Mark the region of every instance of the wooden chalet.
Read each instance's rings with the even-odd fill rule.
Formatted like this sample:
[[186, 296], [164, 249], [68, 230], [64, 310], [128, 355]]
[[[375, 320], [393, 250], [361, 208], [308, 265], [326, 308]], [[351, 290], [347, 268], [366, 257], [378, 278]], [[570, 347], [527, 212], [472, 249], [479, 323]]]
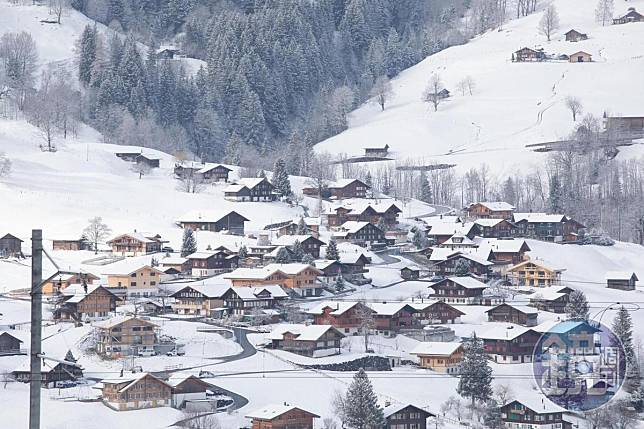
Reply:
[[216, 232], [227, 231], [232, 234], [237, 235], [244, 235], [244, 226], [248, 219], [235, 211], [194, 211], [186, 214], [179, 218], [177, 222], [180, 227], [185, 229], [189, 228], [195, 231], [209, 231]]
[[323, 281], [329, 285], [334, 284], [338, 278], [342, 276], [342, 264], [337, 260], [328, 260], [318, 259], [313, 262], [313, 266], [322, 272], [318, 278]]
[[233, 286], [255, 286], [272, 285], [277, 284], [302, 297], [319, 296], [322, 291], [322, 285], [317, 281], [317, 277], [323, 273], [319, 270], [311, 265], [300, 263], [292, 263], [290, 264], [270, 264], [262, 268], [239, 268], [231, 272], [224, 275], [224, 278], [231, 280]]
[[88, 239], [82, 237], [79, 239], [56, 239], [52, 240], [52, 247], [54, 251], [71, 251], [92, 250], [93, 245], [89, 241]]
[[222, 273], [231, 271], [239, 266], [239, 257], [235, 254], [230, 254], [222, 249], [217, 251], [202, 251], [193, 253], [185, 257], [190, 262], [191, 275], [198, 278], [205, 277], [210, 277]]
[[445, 259], [437, 262], [431, 268], [436, 275], [447, 276], [454, 275], [458, 266], [464, 263], [469, 266], [469, 273], [481, 277], [486, 277], [490, 272], [493, 262], [483, 259], [475, 254], [456, 251]]
[[46, 295], [52, 295], [63, 291], [73, 285], [88, 285], [99, 280], [99, 277], [87, 272], [69, 272], [61, 271], [59, 274], [43, 285], [42, 289], [42, 293]]
[[[370, 186], [358, 179], [341, 179], [329, 184], [326, 188], [322, 189], [322, 197], [325, 198], [341, 199], [348, 198], [367, 198], [367, 192], [370, 188]], [[314, 196], [318, 196], [318, 187], [306, 187], [302, 189], [303, 195]]]
[[398, 223], [398, 216], [402, 211], [394, 202], [377, 202], [360, 200], [342, 203], [332, 207], [327, 211], [326, 216], [329, 227], [339, 227], [348, 221], [369, 222], [375, 225], [382, 222], [389, 227], [395, 227]]
[[72, 320], [77, 321], [94, 320], [108, 317], [111, 313], [115, 312], [117, 301], [121, 300], [107, 288], [99, 285], [75, 285], [64, 290], [62, 294], [62, 301], [54, 311], [53, 314], [55, 319]]
[[535, 308], [513, 305], [508, 303], [504, 303], [486, 311], [488, 317], [488, 321], [493, 322], [504, 322], [513, 323], [528, 327], [532, 327], [537, 325], [538, 312]]
[[634, 133], [639, 133], [644, 131], [644, 116], [607, 116], [605, 112], [604, 117], [604, 127], [608, 132], [627, 133], [631, 132]]
[[241, 178], [233, 184], [224, 189], [224, 198], [231, 201], [241, 202], [254, 201], [274, 201], [278, 195], [275, 192], [275, 188], [267, 178]]
[[289, 298], [289, 295], [278, 285], [265, 285], [254, 287], [233, 287], [228, 289], [223, 296], [223, 305], [229, 313], [237, 315], [246, 315], [260, 309], [273, 309], [281, 302]]
[[431, 417], [436, 417], [436, 415], [412, 404], [388, 404], [383, 409], [383, 413], [386, 422], [385, 429], [398, 429], [402, 428], [427, 429], [427, 419]]
[[379, 157], [383, 158], [388, 156], [389, 146], [387, 143], [384, 147], [365, 147], [364, 149], [364, 153], [366, 157]]
[[561, 274], [564, 269], [553, 268], [546, 265], [541, 261], [537, 260], [527, 260], [510, 267], [506, 272], [506, 277], [514, 286], [548, 287], [560, 284], [561, 280]]
[[585, 226], [569, 217], [559, 214], [533, 213], [513, 213], [513, 222], [517, 228], [517, 236], [521, 237], [553, 242], [559, 242], [576, 241], [580, 232]]
[[158, 407], [171, 406], [172, 390], [172, 386], [166, 382], [149, 373], [137, 373], [135, 374], [129, 374], [123, 377], [102, 380], [102, 399], [104, 404], [115, 410], [120, 411], [133, 410]]
[[168, 45], [161, 45], [155, 52], [156, 58], [161, 60], [174, 59], [174, 57], [179, 55], [180, 51], [176, 46]]
[[369, 246], [378, 243], [385, 243], [385, 232], [370, 222], [352, 221], [347, 221], [340, 227], [340, 231], [333, 233], [333, 237], [339, 242], [348, 241], [358, 245]]
[[224, 294], [230, 289], [230, 285], [226, 284], [195, 284], [193, 285], [187, 285], [173, 293], [171, 296], [175, 300], [172, 304], [172, 309], [175, 314], [196, 316], [215, 317], [224, 304]]
[[608, 288], [624, 290], [636, 290], [636, 284], [639, 280], [635, 272], [623, 272], [611, 271], [606, 273], [606, 280]]
[[277, 237], [284, 235], [298, 235], [300, 221], [303, 221], [306, 229], [306, 234], [310, 235], [316, 238], [319, 238], [320, 221], [319, 218], [304, 217], [302, 218], [298, 218], [291, 220], [271, 224], [264, 226], [264, 231], [271, 231], [276, 233]]
[[373, 314], [374, 310], [359, 302], [334, 301], [332, 302], [325, 302], [321, 303], [306, 312], [307, 314], [314, 315], [314, 325], [330, 325], [346, 334], [354, 334], [360, 332], [364, 316], [367, 313]]
[[268, 337], [271, 341], [272, 348], [311, 357], [320, 357], [340, 354], [341, 350], [340, 340], [346, 336], [332, 326], [328, 325], [296, 325], [282, 326], [280, 325], [274, 329]]
[[292, 406], [285, 403], [276, 405], [269, 405], [248, 414], [244, 417], [252, 419], [251, 429], [314, 429], [314, 419], [320, 418], [320, 416], [298, 407]]
[[299, 242], [305, 254], [309, 254], [315, 258], [320, 258], [320, 247], [327, 244], [311, 235], [282, 235], [272, 241], [272, 245], [288, 247], [292, 250], [296, 241]]
[[164, 243], [168, 242], [163, 240], [159, 234], [150, 234], [140, 233], [136, 232], [122, 234], [115, 237], [107, 242], [107, 243], [111, 248], [113, 254], [123, 256], [137, 256], [160, 252]]
[[[171, 406], [177, 409], [184, 409], [189, 410], [191, 402], [202, 403], [207, 401], [207, 394], [208, 390], [213, 389], [212, 385], [193, 375], [185, 373], [173, 373], [166, 382], [172, 387]], [[206, 406], [211, 407], [209, 401]]]
[[533, 351], [542, 334], [530, 328], [514, 325], [499, 324], [484, 331], [476, 335], [483, 341], [486, 354], [496, 363], [532, 363]]
[[426, 236], [436, 245], [441, 245], [447, 241], [456, 234], [466, 237], [471, 240], [475, 238], [475, 236], [480, 235], [478, 225], [472, 222], [463, 223], [449, 222], [439, 222], [428, 225], [430, 228]]
[[529, 427], [535, 429], [549, 429], [553, 428], [564, 429], [573, 429], [573, 424], [563, 419], [564, 410], [554, 404], [545, 398], [536, 401], [532, 399], [528, 402], [521, 400], [514, 400], [500, 407], [501, 415], [501, 419], [505, 428], [514, 428]]
[[159, 269], [168, 274], [187, 274], [191, 272], [191, 261], [187, 258], [179, 256], [167, 256], [159, 261]]
[[229, 173], [233, 170], [220, 164], [209, 164], [196, 171], [196, 173], [200, 179], [204, 182], [228, 182]]
[[529, 305], [541, 310], [556, 313], [565, 313], [565, 308], [569, 301], [569, 295], [572, 289], [568, 287], [551, 287], [544, 290], [540, 290], [534, 293], [529, 296]]
[[483, 296], [483, 291], [489, 286], [469, 276], [462, 277], [449, 277], [434, 283], [431, 287], [435, 292], [429, 296], [435, 299], [443, 301], [449, 304], [478, 305], [490, 305]]
[[[59, 361], [50, 361], [50, 365], [43, 365], [42, 370], [42, 385], [45, 387], [56, 387], [58, 382], [75, 381], [83, 378], [83, 370], [82, 366], [78, 364], [71, 351], [68, 351], [64, 358]], [[19, 382], [29, 383], [31, 380], [31, 370], [28, 360], [25, 364], [12, 372], [14, 379]]]
[[634, 7], [629, 7], [626, 13], [613, 19], [613, 24], [615, 25], [619, 24], [623, 24], [635, 22], [644, 22], [644, 15], [640, 14]]
[[543, 61], [545, 58], [545, 53], [541, 50], [537, 50], [531, 49], [527, 47], [524, 47], [513, 53], [513, 61], [518, 62], [526, 62]]
[[479, 219], [508, 219], [512, 217], [515, 207], [505, 202], [499, 201], [492, 202], [481, 202], [473, 203], [464, 208], [467, 218], [474, 220]]
[[602, 331], [585, 321], [569, 321], [545, 323], [535, 328], [540, 334], [546, 332], [549, 334], [538, 344], [542, 348], [541, 352], [560, 353], [564, 353], [570, 355], [596, 355], [599, 351], [595, 344], [594, 335]]
[[0, 236], [0, 258], [19, 257], [24, 257], [21, 249], [21, 245], [23, 241], [17, 237], [9, 233]]
[[587, 34], [581, 33], [574, 29], [572, 29], [565, 33], [565, 40], [571, 42], [576, 42], [584, 40], [587, 40], [588, 38]]
[[187, 161], [183, 160], [185, 161], [176, 162], [174, 166], [173, 172], [175, 177], [179, 179], [183, 179], [197, 176], [197, 172], [206, 166], [206, 164], [201, 162], [193, 161]]
[[21, 349], [21, 344], [24, 342], [11, 333], [4, 331], [0, 331], [0, 356], [15, 355], [24, 353], [23, 349]]
[[369, 271], [365, 266], [371, 263], [371, 259], [366, 256], [362, 253], [341, 253], [339, 262], [340, 260], [342, 274], [348, 276], [356, 274], [365, 273]]
[[128, 162], [132, 162], [138, 164], [142, 164], [150, 168], [158, 168], [160, 165], [160, 159], [151, 155], [146, 155], [141, 152], [118, 152], [114, 154], [119, 158], [123, 160]]
[[418, 321], [420, 325], [445, 324], [450, 324], [459, 323], [461, 319], [460, 318], [465, 315], [465, 313], [450, 305], [442, 301], [432, 301], [434, 302], [420, 303], [415, 303], [409, 304], [415, 309], [414, 318]]
[[503, 238], [514, 237], [516, 234], [516, 226], [506, 219], [490, 218], [482, 218], [474, 221], [478, 228], [480, 236], [486, 238]]
[[134, 355], [152, 355], [155, 351], [154, 347], [157, 343], [157, 335], [156, 330], [158, 326], [150, 321], [131, 316], [118, 316], [102, 321], [93, 323], [97, 336], [96, 351], [99, 355], [108, 356], [113, 358], [117, 358]]
[[409, 304], [403, 303], [390, 303], [384, 302], [382, 303], [369, 303], [368, 307], [374, 311], [373, 316], [376, 331], [386, 336], [393, 336], [402, 329], [409, 329], [413, 327], [415, 323], [414, 314], [416, 310]]
[[156, 295], [163, 271], [148, 265], [132, 266], [125, 265], [125, 266], [112, 267], [114, 271], [110, 273], [106, 273], [109, 288], [125, 288], [128, 297], [146, 297]]
[[[526, 259], [526, 252], [531, 250], [525, 240], [521, 239], [497, 239], [495, 240], [486, 240], [485, 244], [492, 252], [492, 257], [494, 264], [498, 265], [511, 264], [518, 264], [522, 262]], [[484, 247], [482, 243], [480, 247]]]
[[460, 364], [463, 360], [464, 350], [462, 343], [458, 342], [421, 342], [409, 353], [418, 357], [420, 366], [422, 368], [430, 369], [437, 372], [449, 374], [458, 374]]
[[584, 51], [578, 51], [574, 53], [569, 55], [569, 62], [573, 63], [592, 62], [592, 56], [591, 54]]
[[420, 277], [420, 270], [419, 268], [409, 267], [403, 267], [400, 271], [400, 276], [405, 280], [418, 280]]

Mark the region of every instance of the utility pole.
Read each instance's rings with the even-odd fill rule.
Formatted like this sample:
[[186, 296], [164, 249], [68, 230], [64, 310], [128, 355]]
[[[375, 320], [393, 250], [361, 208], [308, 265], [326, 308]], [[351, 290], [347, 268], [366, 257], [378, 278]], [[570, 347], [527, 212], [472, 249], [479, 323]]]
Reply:
[[42, 243], [42, 230], [36, 229], [32, 231], [32, 270], [31, 274], [32, 278], [31, 301], [31, 336], [30, 359], [30, 399], [29, 422], [29, 429], [40, 429], [40, 407], [42, 378], [41, 367], [42, 316], [42, 254], [43, 250]]

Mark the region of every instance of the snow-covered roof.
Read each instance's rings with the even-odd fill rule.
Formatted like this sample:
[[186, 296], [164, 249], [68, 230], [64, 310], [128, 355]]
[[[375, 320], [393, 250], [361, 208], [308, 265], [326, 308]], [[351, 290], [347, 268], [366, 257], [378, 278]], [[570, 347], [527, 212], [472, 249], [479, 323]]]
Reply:
[[[273, 330], [268, 336], [269, 339], [281, 340], [286, 332], [297, 335], [297, 340], [304, 341], [316, 341], [330, 330], [336, 330], [333, 326], [329, 325], [279, 325], [273, 329]], [[343, 337], [344, 335], [338, 331]]]
[[272, 420], [290, 411], [298, 409], [314, 415], [316, 417], [320, 417], [316, 415], [299, 407], [283, 404], [276, 404], [274, 405], [268, 405], [264, 407], [254, 411], [246, 415], [245, 417], [248, 418], [260, 420]]
[[313, 261], [314, 266], [318, 269], [322, 270], [326, 268], [335, 263], [339, 263], [339, 261], [337, 260], [318, 259]]
[[540, 414], [545, 413], [556, 413], [565, 412], [566, 410], [553, 403], [549, 400], [543, 395], [536, 395], [532, 396], [526, 395], [519, 398], [514, 398], [510, 403], [514, 401], [520, 402], [520, 403], [536, 413]]
[[241, 191], [242, 189], [246, 187], [245, 185], [241, 184], [232, 184], [228, 186], [224, 189], [225, 194], [226, 193], [237, 193]]
[[429, 260], [433, 262], [444, 261], [449, 257], [458, 253], [464, 253], [451, 248], [431, 247], [432, 251]]
[[433, 226], [433, 225], [441, 223], [452, 224], [457, 223], [461, 223], [461, 219], [459, 216], [451, 215], [444, 215], [440, 216], [434, 216], [422, 218], [423, 223], [429, 226]]
[[224, 275], [224, 278], [229, 279], [264, 279], [270, 275], [278, 271], [288, 275], [296, 275], [308, 268], [312, 269], [321, 273], [318, 269], [308, 264], [302, 263], [290, 263], [288, 264], [270, 264], [262, 268], [238, 268], [231, 272]]
[[222, 250], [220, 251], [198, 251], [186, 256], [187, 259], [207, 259], [218, 253], [220, 253], [224, 251]]
[[355, 253], [343, 252], [338, 256], [340, 257], [339, 261], [343, 264], [354, 264], [358, 262], [361, 257], [367, 258], [368, 260], [368, 257], [362, 253], [359, 252]]
[[395, 204], [395, 200], [384, 200], [380, 199], [376, 200], [372, 200], [360, 198], [354, 199], [346, 199], [329, 207], [328, 213], [334, 213], [337, 209], [342, 208], [348, 209], [355, 213], [361, 213], [370, 207], [378, 213], [383, 213], [393, 207], [401, 211], [401, 209]]
[[343, 230], [349, 233], [356, 233], [369, 224], [369, 222], [353, 221], [346, 221], [341, 227]]
[[551, 288], [540, 289], [533, 294], [529, 295], [529, 300], [533, 300], [554, 301], [566, 295], [565, 293], [558, 292], [557, 288]]
[[559, 272], [566, 271], [562, 268], [554, 268], [547, 265], [541, 260], [535, 259], [528, 259], [517, 264], [509, 268], [509, 270], [514, 271], [523, 267], [527, 265], [532, 264], [540, 268], [548, 271]]
[[486, 311], [486, 313], [488, 313], [498, 308], [503, 306], [507, 306], [512, 308], [525, 314], [538, 314], [538, 310], [536, 308], [525, 305], [517, 305], [509, 303], [503, 303], [491, 309]]
[[[372, 309], [377, 315], [388, 316], [392, 316], [404, 309], [406, 307], [411, 307], [406, 303], [368, 303], [368, 307]], [[413, 310], [413, 306], [411, 309]]]
[[480, 248], [487, 248], [493, 252], [504, 253], [517, 253], [521, 251], [522, 247], [526, 246], [527, 247], [526, 251], [529, 251], [530, 249], [525, 240], [521, 239], [495, 239], [475, 237], [474, 242], [478, 243]]
[[290, 246], [294, 245], [297, 240], [301, 243], [308, 239], [313, 237], [310, 235], [282, 235], [276, 239], [272, 240], [272, 244], [276, 245], [285, 246]]
[[298, 274], [303, 271], [309, 268], [319, 272], [316, 268], [308, 264], [304, 263], [291, 263], [287, 264], [270, 264], [263, 268], [272, 273], [276, 271], [280, 271], [288, 275], [293, 275]]
[[109, 384], [116, 384], [129, 383], [120, 389], [119, 393], [125, 392], [133, 386], [139, 381], [148, 376], [155, 378], [158, 381], [171, 387], [171, 385], [149, 373], [143, 372], [142, 373], [130, 374], [126, 374], [122, 377], [101, 380], [102, 385]]
[[480, 218], [482, 219], [477, 219], [473, 222], [476, 224], [485, 227], [493, 227], [500, 223], [505, 221], [505, 219], [489, 218]]
[[513, 220], [516, 222], [520, 222], [526, 219], [528, 223], [556, 223], [564, 221], [567, 218], [561, 214], [549, 214], [541, 212], [537, 212], [533, 213], [513, 213]]
[[[462, 257], [476, 263], [484, 266], [488, 266], [493, 265], [493, 263], [481, 257], [474, 253], [466, 252], [458, 252], [459, 254], [458, 256]], [[453, 255], [449, 257], [456, 256], [457, 255]]]
[[[499, 340], [512, 340], [518, 337], [531, 330], [531, 328], [529, 328], [517, 325], [499, 324], [493, 326], [489, 326], [480, 333], [477, 333], [477, 336], [482, 339]], [[487, 325], [492, 325], [491, 323]]]
[[233, 171], [230, 169], [220, 164], [215, 164], [207, 163], [204, 167], [198, 170], [197, 173], [202, 174], [206, 173], [210, 171], [219, 167], [221, 167], [229, 171]]
[[428, 355], [445, 356], [449, 356], [456, 352], [463, 344], [460, 342], [421, 342], [416, 345], [416, 347], [410, 351], [410, 354], [419, 355]]
[[140, 232], [132, 232], [130, 233], [124, 233], [116, 236], [107, 242], [108, 244], [120, 238], [125, 236], [130, 237], [140, 242], [145, 243], [149, 243], [158, 242], [159, 240], [155, 238], [155, 234], [151, 234], [153, 233], [148, 234]]
[[220, 298], [231, 288], [230, 284], [221, 283], [223, 284], [189, 284], [185, 285], [180, 289], [176, 291], [173, 295], [186, 287], [189, 287], [207, 298]]
[[492, 211], [511, 211], [516, 208], [510, 204], [506, 202], [500, 201], [492, 201], [494, 202], [486, 201], [483, 202], [473, 203], [468, 207], [476, 206], [475, 205], [479, 204], [487, 208]]
[[455, 234], [461, 234], [465, 235], [469, 234], [471, 230], [475, 225], [473, 222], [459, 223], [438, 223], [431, 225], [431, 227], [428, 234], [438, 236], [451, 236]]
[[449, 246], [474, 246], [477, 244], [468, 237], [460, 233], [456, 233], [447, 240], [440, 245], [444, 247]]
[[487, 288], [488, 286], [484, 283], [472, 277], [468, 276], [461, 276], [463, 277], [456, 276], [447, 278], [451, 281], [467, 289], [478, 289]]
[[635, 276], [635, 280], [639, 280], [635, 272], [619, 271], [610, 271], [606, 273], [605, 278], [607, 280], [629, 280], [634, 276]]
[[258, 295], [264, 290], [270, 293], [271, 297], [276, 298], [285, 298], [289, 296], [279, 285], [264, 285], [257, 287], [232, 287], [233, 291], [238, 295], [240, 299], [245, 300], [254, 300], [258, 299]]
[[187, 213], [183, 215], [176, 220], [179, 222], [183, 222], [187, 223], [192, 222], [202, 222], [213, 223], [217, 222], [226, 216], [237, 211], [229, 210], [225, 210], [194, 210]]
[[160, 265], [181, 265], [187, 262], [188, 260], [189, 259], [183, 257], [177, 256], [170, 256], [164, 258], [160, 261]]
[[[74, 284], [76, 285], [71, 285], [62, 291], [63, 295], [72, 296], [64, 301], [67, 303], [78, 303], [82, 301], [86, 297], [100, 287], [102, 286], [98, 284], [91, 284], [87, 286], [87, 294], [85, 291], [83, 285], [79, 284]], [[110, 294], [109, 288], [105, 288]]]
[[358, 179], [339, 179], [334, 182], [329, 184], [328, 187], [331, 188], [343, 188], [357, 181], [364, 183]]
[[237, 184], [246, 186], [250, 189], [252, 189], [258, 185], [265, 180], [267, 179], [264, 178], [242, 178], [238, 180], [237, 179]]
[[388, 418], [393, 415], [401, 411], [406, 408], [411, 406], [424, 411], [430, 415], [434, 417], [434, 414], [425, 410], [418, 406], [412, 404], [406, 403], [400, 403], [394, 404], [386, 405], [383, 409], [384, 418]]
[[119, 325], [130, 320], [135, 319], [139, 321], [144, 324], [150, 324], [148, 325], [159, 326], [154, 323], [148, 320], [144, 320], [133, 316], [116, 316], [102, 321], [98, 321], [92, 324], [94, 327], [106, 329], [114, 327]]
[[335, 309], [329, 314], [338, 316], [343, 314], [358, 304], [358, 302], [340, 301], [329, 301], [320, 303], [306, 312], [309, 314], [315, 314], [319, 315], [323, 314], [323, 310], [328, 307]]
[[104, 274], [110, 276], [122, 276], [129, 275], [137, 271], [147, 268], [156, 272], [162, 275], [162, 271], [154, 267], [152, 267], [150, 263], [145, 263], [138, 259], [134, 258], [127, 258], [117, 262], [109, 265], [109, 266]]

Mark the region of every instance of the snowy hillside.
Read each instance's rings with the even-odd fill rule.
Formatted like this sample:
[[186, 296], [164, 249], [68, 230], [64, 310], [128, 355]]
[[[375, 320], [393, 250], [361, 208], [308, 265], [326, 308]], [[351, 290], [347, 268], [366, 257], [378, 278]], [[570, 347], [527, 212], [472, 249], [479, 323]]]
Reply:
[[[560, 27], [549, 43], [537, 30], [541, 13], [510, 21], [498, 31], [491, 31], [462, 46], [452, 47], [429, 57], [419, 64], [401, 73], [392, 83], [394, 95], [383, 113], [376, 103], [365, 104], [351, 114], [349, 129], [317, 145], [317, 150], [354, 155], [362, 154], [364, 146], [382, 146], [389, 144], [397, 161], [413, 158], [415, 162], [456, 164], [460, 171], [487, 162], [494, 172], [513, 172], [518, 168], [540, 163], [545, 156], [525, 149], [524, 145], [566, 137], [575, 125], [564, 103], [565, 97], [572, 95], [579, 98], [586, 112], [600, 117], [604, 111], [619, 115], [644, 115], [640, 96], [644, 91], [644, 81], [638, 78], [644, 69], [644, 24], [639, 23], [602, 27], [594, 21], [595, 2], [584, 0], [554, 0], [560, 19]], [[558, 61], [535, 63], [511, 63], [511, 54], [523, 47], [542, 47], [547, 53], [568, 55], [581, 50], [592, 53], [594, 62], [581, 64]], [[427, 103], [420, 100], [433, 72], [439, 74], [451, 97], [439, 105], [437, 112]], [[461, 95], [456, 83], [470, 75], [476, 84], [473, 95]], [[573, 28], [588, 35], [589, 39], [574, 43], [565, 41], [564, 33]], [[625, 12], [627, 6], [644, 10], [644, 0], [615, 3], [615, 15]], [[640, 145], [623, 150], [623, 157], [640, 156], [644, 151]]]

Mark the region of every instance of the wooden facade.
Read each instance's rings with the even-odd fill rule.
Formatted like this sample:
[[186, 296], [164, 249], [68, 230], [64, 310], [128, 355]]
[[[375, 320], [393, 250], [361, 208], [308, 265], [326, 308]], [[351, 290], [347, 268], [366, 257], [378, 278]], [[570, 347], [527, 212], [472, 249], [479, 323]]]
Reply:
[[79, 320], [102, 318], [106, 317], [111, 313], [115, 312], [116, 308], [116, 304], [120, 299], [114, 294], [106, 288], [101, 285], [96, 287], [90, 287], [86, 293], [78, 293], [74, 295], [66, 296], [58, 309], [54, 313], [55, 318]]
[[612, 289], [627, 290], [635, 290], [637, 281], [639, 280], [637, 276], [634, 272], [627, 273], [613, 272], [609, 272], [606, 277], [607, 287]]
[[223, 307], [224, 299], [224, 293], [230, 288], [226, 287], [190, 286], [186, 286], [171, 295], [175, 300], [172, 305], [172, 309], [175, 314], [211, 317], [214, 310]]
[[129, 234], [131, 233], [122, 234], [108, 241], [107, 243], [111, 248], [113, 254], [123, 256], [137, 256], [160, 252], [165, 241], [163, 241], [159, 235], [145, 235], [137, 232]]
[[532, 260], [526, 260], [511, 267], [507, 270], [506, 275], [511, 284], [517, 286], [548, 287], [560, 284], [562, 270], [549, 267], [540, 261]]
[[464, 263], [469, 266], [469, 273], [481, 277], [486, 277], [490, 272], [493, 262], [488, 261], [477, 258], [470, 254], [458, 252], [448, 257], [444, 260], [436, 262], [432, 267], [432, 269], [437, 275], [446, 276], [454, 275], [458, 266]]
[[201, 179], [205, 182], [227, 182], [228, 180], [229, 174], [232, 170], [220, 164], [215, 165], [208, 165], [197, 171], [197, 173]]
[[92, 250], [92, 244], [88, 240], [84, 238], [78, 239], [56, 239], [52, 240], [52, 247], [54, 251], [61, 251], [59, 250], [67, 251], [71, 251]]
[[538, 315], [537, 311], [531, 308], [522, 308], [505, 303], [504, 303], [486, 311], [488, 317], [488, 321], [493, 322], [508, 322], [529, 327], [536, 326]]
[[634, 7], [630, 7], [625, 14], [613, 19], [613, 24], [623, 24], [635, 22], [644, 22], [644, 15], [640, 14]]
[[531, 49], [526, 47], [520, 49], [513, 54], [513, 61], [518, 62], [524, 62], [543, 61], [545, 58], [543, 51]]
[[[367, 192], [371, 187], [358, 179], [343, 179], [330, 184], [324, 189], [322, 189], [322, 198], [329, 198], [340, 199], [349, 198], [367, 198]], [[318, 196], [318, 187], [306, 187], [302, 189], [303, 195], [314, 196]]]
[[514, 400], [501, 407], [501, 418], [506, 429], [517, 429], [529, 427], [535, 429], [572, 429], [573, 425], [569, 422], [563, 419], [563, 415], [562, 410], [558, 410], [554, 407], [545, 403], [534, 405], [530, 408], [517, 400]]
[[587, 34], [581, 33], [574, 29], [572, 29], [565, 33], [565, 37], [566, 41], [572, 42], [576, 42], [584, 40], [587, 40], [588, 38]]
[[368, 245], [376, 243], [385, 243], [385, 232], [370, 222], [363, 222], [349, 221], [342, 224], [341, 231], [333, 234], [334, 237], [339, 241], [349, 241], [356, 244], [363, 245]]
[[480, 219], [475, 222], [479, 228], [480, 236], [486, 238], [503, 238], [514, 237], [516, 234], [516, 226], [506, 219]]
[[385, 406], [383, 410], [386, 422], [385, 429], [427, 429], [427, 419], [436, 415], [416, 406], [409, 404], [405, 405], [393, 405]]
[[421, 325], [436, 324], [452, 324], [460, 322], [460, 318], [465, 315], [465, 313], [450, 305], [442, 301], [438, 301], [427, 304], [419, 303], [412, 304], [416, 311], [414, 314], [415, 319], [418, 320]]
[[312, 325], [309, 326], [303, 325], [301, 327], [287, 328], [280, 332], [273, 332], [270, 337], [272, 344], [272, 348], [311, 357], [327, 356], [340, 353], [341, 347], [341, 339], [345, 337], [341, 332], [332, 326]]
[[113, 288], [126, 288], [128, 296], [143, 297], [154, 295], [158, 289], [160, 278], [164, 273], [156, 268], [145, 265], [129, 273], [119, 273], [107, 274], [108, 287]]
[[210, 231], [215, 232], [228, 231], [232, 234], [239, 235], [244, 235], [244, 224], [250, 220], [235, 211], [229, 211], [231, 212], [212, 215], [208, 214], [202, 215], [198, 213], [186, 215], [178, 223], [184, 229], [189, 228], [195, 231]]
[[321, 417], [319, 416], [300, 408], [283, 404], [285, 405], [270, 405], [249, 414], [245, 417], [252, 418], [251, 429], [314, 429], [314, 419]]
[[230, 271], [238, 267], [239, 263], [239, 257], [235, 254], [230, 254], [222, 249], [218, 251], [207, 251], [197, 252], [187, 256], [187, 258], [190, 262], [191, 275], [194, 277], [209, 277], [221, 273]]
[[459, 370], [459, 366], [463, 359], [464, 353], [464, 349], [461, 343], [455, 342], [421, 342], [409, 353], [419, 358], [419, 367], [429, 369], [437, 372], [449, 374], [458, 374]]
[[418, 280], [420, 277], [420, 269], [407, 267], [403, 267], [400, 271], [400, 276], [405, 280]]
[[368, 157], [386, 157], [388, 156], [389, 146], [387, 143], [384, 147], [368, 147], [364, 148], [365, 156]]
[[592, 62], [592, 55], [586, 52], [582, 51], [579, 51], [569, 55], [569, 62], [573, 63]]
[[231, 185], [224, 190], [224, 198], [228, 200], [240, 202], [254, 201], [258, 202], [270, 201], [274, 201], [277, 196], [275, 192], [275, 188], [273, 184], [265, 178], [242, 178], [235, 184]]
[[50, 295], [60, 292], [72, 285], [89, 284], [98, 280], [100, 278], [90, 273], [79, 272], [79, 273], [61, 272], [58, 276], [47, 282], [43, 285], [42, 290], [43, 294]]
[[231, 280], [233, 286], [238, 287], [252, 286], [273, 285], [277, 284], [296, 293], [301, 296], [318, 296], [322, 293], [321, 286], [317, 281], [317, 277], [323, 273], [313, 266], [305, 264], [270, 264], [262, 268], [243, 268], [224, 275], [224, 278]]
[[365, 305], [359, 302], [332, 302], [320, 304], [312, 309], [307, 313], [314, 315], [314, 325], [330, 325], [346, 334], [360, 332], [365, 314], [369, 313], [373, 314], [375, 312]]
[[21, 245], [23, 241], [19, 238], [9, 233], [8, 233], [0, 237], [0, 258], [17, 257], [22, 257], [24, 256], [21, 250]]
[[498, 331], [491, 334], [482, 333], [480, 337], [483, 341], [486, 354], [496, 363], [531, 363], [534, 349], [542, 334], [531, 329], [527, 329], [520, 327], [514, 327], [511, 329], [505, 327], [501, 327]]
[[8, 332], [0, 332], [0, 356], [17, 354], [21, 353], [21, 345], [23, 341], [15, 336]]
[[403, 211], [394, 204], [380, 205], [374, 206], [369, 204], [363, 207], [341, 206], [334, 208], [326, 215], [329, 227], [339, 227], [348, 221], [367, 222], [374, 224], [378, 224], [382, 221], [385, 225], [393, 227], [398, 224], [398, 216]]
[[95, 323], [97, 340], [96, 345], [96, 350], [97, 354], [118, 358], [125, 356], [153, 353], [154, 347], [157, 343], [157, 336], [156, 331], [157, 325], [147, 320], [135, 317], [117, 317], [104, 321]]
[[515, 207], [505, 202], [477, 202], [470, 205], [464, 209], [468, 218], [471, 219], [507, 219], [511, 218]]
[[463, 304], [478, 305], [483, 304], [483, 292], [487, 287], [487, 285], [470, 277], [452, 277], [441, 280], [430, 287], [436, 292], [430, 295], [432, 298], [440, 300], [450, 304]]
[[166, 406], [171, 406], [172, 387], [152, 374], [142, 373], [132, 377], [124, 377], [121, 379], [112, 379], [102, 380], [102, 399], [105, 404], [118, 411], [132, 410]]

